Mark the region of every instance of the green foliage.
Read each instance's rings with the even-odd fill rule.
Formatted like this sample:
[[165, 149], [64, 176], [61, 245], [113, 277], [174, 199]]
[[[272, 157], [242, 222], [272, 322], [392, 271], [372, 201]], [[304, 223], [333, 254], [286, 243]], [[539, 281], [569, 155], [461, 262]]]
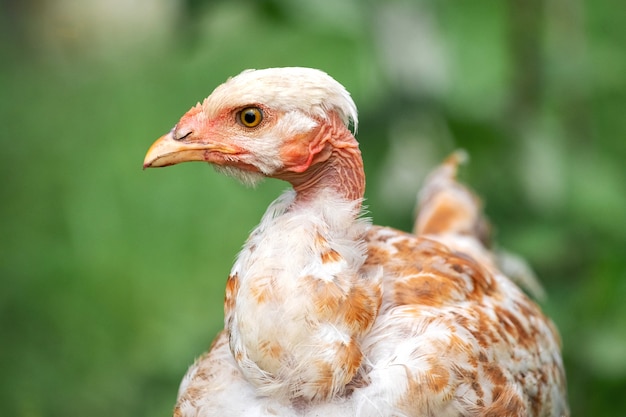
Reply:
[[257, 2], [183, 2], [166, 41], [148, 45], [89, 45], [61, 35], [45, 48], [37, 45], [42, 34], [26, 23], [36, 9], [21, 8], [15, 21], [3, 18], [6, 38], [0, 44], [0, 120], [1, 124], [0, 251], [0, 396], [6, 416], [169, 416], [179, 382], [187, 366], [206, 349], [221, 326], [224, 282], [235, 254], [267, 206], [285, 185], [268, 182], [251, 191], [197, 163], [144, 172], [140, 168], [146, 148], [187, 110], [223, 80], [245, 68], [295, 65], [321, 67], [347, 86], [361, 109], [359, 133], [368, 175], [368, 205], [375, 222], [409, 229], [415, 192], [425, 172], [456, 147], [468, 148], [473, 159], [462, 175], [483, 195], [500, 244], [526, 257], [536, 269], [550, 296], [542, 306], [555, 321], [563, 337], [573, 415], [621, 415], [625, 412], [626, 366], [626, 260], [626, 204], [624, 160], [626, 156], [626, 57], [623, 53], [626, 27], [609, 1], [578, 3], [571, 9], [553, 2], [533, 1], [538, 11], [521, 13], [513, 2], [360, 2], [351, 0], [298, 3], [277, 0]]

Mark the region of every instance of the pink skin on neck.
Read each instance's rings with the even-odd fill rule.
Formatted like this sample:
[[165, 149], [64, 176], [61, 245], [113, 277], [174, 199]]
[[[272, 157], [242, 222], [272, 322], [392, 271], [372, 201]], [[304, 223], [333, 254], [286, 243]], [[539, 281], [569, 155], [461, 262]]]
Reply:
[[333, 190], [340, 196], [349, 201], [358, 201], [363, 198], [365, 189], [365, 178], [361, 154], [356, 140], [350, 131], [336, 114], [332, 114], [328, 121], [321, 121], [319, 127], [309, 134], [307, 138], [297, 137], [285, 143], [281, 152], [286, 167], [273, 176], [291, 183], [297, 194], [296, 199], [296, 204], [305, 202], [316, 197], [319, 192]]

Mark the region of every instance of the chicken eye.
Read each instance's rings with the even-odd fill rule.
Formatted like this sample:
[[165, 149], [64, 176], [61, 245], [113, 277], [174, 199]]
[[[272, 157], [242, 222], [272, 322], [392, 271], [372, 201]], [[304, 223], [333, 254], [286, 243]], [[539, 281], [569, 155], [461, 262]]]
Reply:
[[263, 114], [260, 108], [256, 107], [250, 107], [244, 109], [238, 113], [238, 120], [243, 126], [251, 128], [257, 126], [263, 119]]

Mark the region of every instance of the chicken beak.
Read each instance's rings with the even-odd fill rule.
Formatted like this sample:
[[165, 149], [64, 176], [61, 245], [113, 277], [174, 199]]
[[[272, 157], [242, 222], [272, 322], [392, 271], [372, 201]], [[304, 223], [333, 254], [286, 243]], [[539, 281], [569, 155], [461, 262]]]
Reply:
[[213, 162], [211, 156], [216, 153], [225, 154], [235, 154], [236, 150], [222, 144], [204, 143], [187, 143], [175, 140], [171, 131], [155, 141], [148, 151], [144, 159], [143, 168], [164, 167], [184, 162], [197, 161]]

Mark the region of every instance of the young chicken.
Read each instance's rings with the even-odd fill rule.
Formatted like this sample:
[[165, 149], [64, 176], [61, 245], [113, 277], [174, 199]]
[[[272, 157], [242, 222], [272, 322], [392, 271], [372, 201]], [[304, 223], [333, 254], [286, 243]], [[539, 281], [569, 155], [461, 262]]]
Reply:
[[324, 72], [306, 68], [274, 68], [245, 71], [216, 88], [208, 98], [188, 111], [170, 132], [153, 143], [145, 158], [144, 167], [161, 167], [188, 161], [204, 161], [250, 185], [265, 177], [285, 180], [293, 186], [272, 203], [239, 254], [226, 283], [225, 326], [209, 350], [192, 365], [182, 382], [174, 414], [180, 417], [239, 416], [568, 416], [566, 385], [557, 331], [536, 305], [501, 271], [483, 242], [485, 229], [478, 198], [454, 180], [459, 154], [452, 155], [429, 179], [422, 193], [415, 235], [374, 225], [361, 216], [365, 179], [359, 146], [348, 126], [357, 126], [357, 109], [346, 89]]

